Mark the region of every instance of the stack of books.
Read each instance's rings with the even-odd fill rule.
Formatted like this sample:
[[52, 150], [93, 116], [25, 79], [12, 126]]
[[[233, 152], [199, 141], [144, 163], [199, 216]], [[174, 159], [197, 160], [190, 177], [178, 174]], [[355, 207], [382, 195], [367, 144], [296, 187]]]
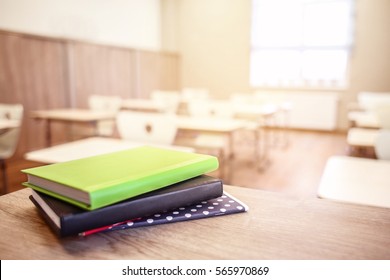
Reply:
[[223, 192], [223, 184], [221, 179], [211, 177], [206, 174], [218, 168], [218, 158], [208, 155], [200, 154], [147, 146], [122, 151], [54, 164], [22, 170], [27, 176], [27, 181], [23, 185], [32, 189], [32, 194], [30, 198], [51, 228], [61, 237], [73, 235], [88, 235], [92, 233], [106, 231], [198, 219], [247, 211], [247, 206], [231, 196]]

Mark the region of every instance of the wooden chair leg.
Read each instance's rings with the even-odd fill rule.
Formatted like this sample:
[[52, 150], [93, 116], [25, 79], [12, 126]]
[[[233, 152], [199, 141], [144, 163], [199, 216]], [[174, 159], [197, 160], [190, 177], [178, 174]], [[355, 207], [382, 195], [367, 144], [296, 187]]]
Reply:
[[4, 159], [1, 159], [0, 162], [0, 167], [2, 171], [3, 185], [2, 192], [3, 194], [7, 194], [8, 190], [7, 185], [7, 180], [6, 167], [6, 163]]

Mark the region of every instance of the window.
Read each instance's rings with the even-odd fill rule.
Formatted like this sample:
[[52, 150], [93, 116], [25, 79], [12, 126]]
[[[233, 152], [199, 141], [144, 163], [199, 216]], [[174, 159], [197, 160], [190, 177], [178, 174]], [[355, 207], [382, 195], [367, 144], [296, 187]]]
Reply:
[[250, 82], [252, 86], [303, 87], [319, 87], [330, 88], [347, 86], [349, 56], [352, 44], [353, 0], [252, 0], [251, 68]]

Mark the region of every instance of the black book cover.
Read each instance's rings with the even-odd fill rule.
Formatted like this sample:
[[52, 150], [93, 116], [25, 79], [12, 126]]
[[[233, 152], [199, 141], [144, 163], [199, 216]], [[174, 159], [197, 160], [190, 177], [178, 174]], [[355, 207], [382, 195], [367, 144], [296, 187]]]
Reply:
[[222, 180], [205, 175], [202, 175], [131, 199], [130, 199], [105, 207], [91, 211], [84, 210], [50, 196], [38, 192], [33, 190], [33, 195], [29, 197], [50, 226], [59, 236], [63, 237], [71, 235], [76, 235], [82, 232], [128, 220], [146, 216], [180, 207], [189, 205], [221, 196], [223, 192], [223, 185]]

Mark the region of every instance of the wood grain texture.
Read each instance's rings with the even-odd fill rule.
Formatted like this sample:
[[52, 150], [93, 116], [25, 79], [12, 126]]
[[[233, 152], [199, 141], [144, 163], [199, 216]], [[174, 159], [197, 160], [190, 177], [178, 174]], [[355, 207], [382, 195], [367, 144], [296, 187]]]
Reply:
[[98, 234], [87, 237], [73, 237], [60, 239], [52, 233], [28, 198], [31, 190], [25, 189], [0, 197], [0, 228], [2, 235], [0, 242], [0, 259], [7, 259], [390, 259], [390, 209], [339, 203], [318, 199], [298, 199], [271, 192], [229, 186], [225, 186], [225, 190], [247, 204], [250, 209], [248, 213], [216, 217], [207, 219]]
[[88, 97], [91, 95], [103, 95], [120, 96], [124, 98], [128, 98], [134, 95], [135, 85], [134, 60], [134, 51], [129, 49], [110, 47], [84, 43], [78, 42], [72, 42], [68, 44], [68, 56], [70, 68], [70, 82], [72, 97], [72, 107], [83, 108], [88, 108]]
[[153, 90], [180, 90], [179, 77], [179, 56], [172, 53], [163, 53], [159, 54], [154, 52], [138, 50], [136, 54], [137, 58], [136, 66], [138, 75], [137, 93], [137, 97], [144, 98], [148, 98]]
[[[39, 37], [32, 37], [15, 34], [8, 34], [0, 33], [0, 87], [1, 89], [0, 102], [9, 103], [21, 103], [24, 107], [24, 115], [19, 146], [15, 156], [22, 156], [26, 150], [29, 150], [44, 147], [44, 139], [39, 137], [32, 136], [43, 134], [44, 127], [40, 124], [30, 119], [29, 114], [30, 111], [44, 108], [68, 107], [66, 81], [65, 77], [66, 66], [64, 58], [65, 50], [62, 43], [54, 40], [46, 40]], [[60, 142], [64, 135], [60, 127], [53, 127], [57, 138]]]
[[[44, 137], [38, 137], [44, 133], [44, 123], [32, 120], [29, 116], [29, 112], [34, 110], [71, 107], [76, 108], [86, 108], [88, 96], [93, 94], [106, 95], [118, 95], [124, 98], [148, 96], [150, 89], [179, 89], [179, 56], [172, 53], [144, 51], [78, 41], [53, 38], [0, 30], [0, 103], [20, 103], [24, 105], [25, 112], [20, 143], [15, 158], [21, 158], [25, 152], [45, 147]], [[62, 124], [56, 124], [52, 126], [53, 134], [53, 143], [67, 142], [70, 130]], [[136, 57], [136, 53], [141, 53], [140, 59]]]

